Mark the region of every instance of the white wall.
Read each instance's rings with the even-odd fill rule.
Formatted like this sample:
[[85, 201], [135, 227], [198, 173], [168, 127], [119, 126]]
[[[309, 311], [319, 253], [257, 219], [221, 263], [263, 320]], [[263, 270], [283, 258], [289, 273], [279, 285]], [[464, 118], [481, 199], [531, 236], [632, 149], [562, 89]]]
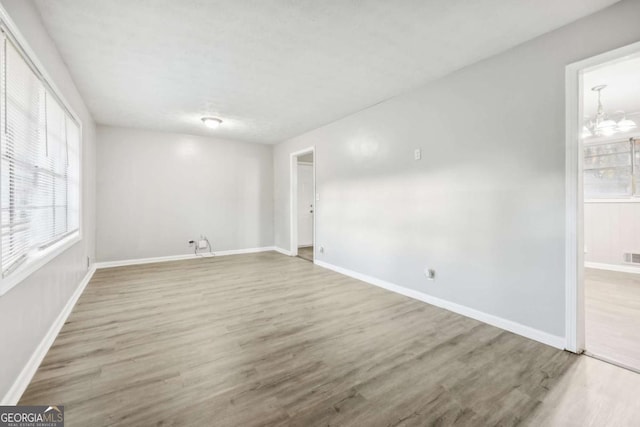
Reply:
[[83, 240], [72, 247], [46, 265], [0, 298], [0, 399], [6, 394], [45, 335], [68, 301], [87, 272], [87, 256], [95, 259], [95, 125], [72, 80], [65, 65], [52, 41], [49, 37], [32, 2], [27, 0], [1, 0], [1, 4], [8, 13], [72, 108], [79, 116], [83, 125], [82, 194]]
[[584, 214], [585, 246], [586, 249], [585, 258], [586, 263], [595, 263], [616, 266], [624, 266], [628, 268], [636, 268], [640, 273], [640, 268], [623, 262], [623, 254], [628, 252], [635, 253], [640, 253], [640, 203], [636, 202], [585, 202]]
[[[640, 1], [624, 1], [605, 10], [415, 90], [285, 142], [275, 147], [275, 244], [289, 250], [289, 152], [315, 145], [316, 179], [320, 199], [317, 203], [316, 244], [326, 249], [317, 259], [525, 325], [556, 337], [564, 336], [564, 268], [565, 168], [564, 147], [565, 66], [569, 63], [640, 40]], [[422, 271], [427, 266], [436, 269], [437, 280], [427, 281]], [[423, 160], [413, 161], [413, 149], [422, 148]]]
[[97, 191], [98, 195], [97, 257], [99, 261], [114, 261], [143, 258], [180, 255], [194, 253], [186, 242], [203, 234], [208, 237], [215, 251], [255, 248], [273, 245], [273, 177], [272, 146], [231, 141], [205, 137], [99, 126], [97, 131], [98, 149]]

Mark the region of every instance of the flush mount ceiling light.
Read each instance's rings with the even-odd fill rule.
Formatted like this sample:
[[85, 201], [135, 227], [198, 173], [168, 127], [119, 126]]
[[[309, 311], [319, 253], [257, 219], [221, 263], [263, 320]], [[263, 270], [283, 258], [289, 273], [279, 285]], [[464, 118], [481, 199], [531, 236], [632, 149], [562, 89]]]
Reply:
[[203, 117], [201, 119], [204, 125], [208, 127], [209, 128], [214, 129], [218, 127], [222, 124], [222, 120], [218, 118], [212, 117]]
[[606, 137], [611, 136], [617, 133], [623, 133], [634, 129], [638, 126], [634, 121], [627, 118], [624, 111], [620, 111], [615, 114], [621, 115], [620, 119], [616, 121], [611, 118], [609, 114], [606, 114], [601, 101], [601, 93], [608, 85], [599, 85], [591, 88], [592, 91], [597, 92], [598, 100], [597, 112], [594, 117], [587, 119], [583, 127], [582, 136], [584, 138], [592, 136], [602, 136]]

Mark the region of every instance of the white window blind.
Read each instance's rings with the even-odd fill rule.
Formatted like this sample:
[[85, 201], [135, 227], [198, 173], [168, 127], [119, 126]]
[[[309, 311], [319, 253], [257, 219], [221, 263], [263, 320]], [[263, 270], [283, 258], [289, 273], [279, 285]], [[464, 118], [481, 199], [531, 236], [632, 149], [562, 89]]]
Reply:
[[2, 277], [6, 277], [25, 261], [37, 257], [39, 252], [79, 230], [79, 158], [80, 130], [78, 125], [46, 82], [31, 63], [5, 32], [2, 42], [1, 65], [2, 81], [0, 151], [0, 198], [1, 220], [1, 263]]
[[584, 190], [586, 198], [628, 198], [640, 195], [640, 189], [638, 185], [640, 181], [640, 141], [636, 139], [628, 139], [611, 142], [607, 142], [587, 145], [584, 149]]

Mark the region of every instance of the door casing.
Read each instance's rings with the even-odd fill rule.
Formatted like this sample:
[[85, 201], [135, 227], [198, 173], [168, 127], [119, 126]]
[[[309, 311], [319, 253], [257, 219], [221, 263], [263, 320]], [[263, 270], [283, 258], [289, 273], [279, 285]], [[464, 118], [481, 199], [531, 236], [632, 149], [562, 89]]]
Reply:
[[582, 100], [583, 73], [615, 61], [621, 61], [640, 53], [640, 41], [623, 47], [570, 64], [565, 68], [565, 139], [565, 185], [566, 189], [565, 220], [565, 349], [577, 353], [582, 353], [585, 349], [584, 248], [584, 212], [582, 143], [580, 138], [583, 116]]

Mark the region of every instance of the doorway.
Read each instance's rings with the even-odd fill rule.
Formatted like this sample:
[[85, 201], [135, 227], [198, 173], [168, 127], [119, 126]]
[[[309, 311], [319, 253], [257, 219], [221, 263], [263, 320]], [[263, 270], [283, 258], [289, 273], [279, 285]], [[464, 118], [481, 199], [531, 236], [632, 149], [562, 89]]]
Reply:
[[310, 262], [314, 262], [316, 195], [315, 188], [315, 165], [316, 161], [313, 147], [291, 154], [291, 235], [291, 254]]
[[632, 45], [567, 66], [567, 271], [567, 331], [567, 349], [603, 360], [640, 373], [640, 258], [640, 42]]

